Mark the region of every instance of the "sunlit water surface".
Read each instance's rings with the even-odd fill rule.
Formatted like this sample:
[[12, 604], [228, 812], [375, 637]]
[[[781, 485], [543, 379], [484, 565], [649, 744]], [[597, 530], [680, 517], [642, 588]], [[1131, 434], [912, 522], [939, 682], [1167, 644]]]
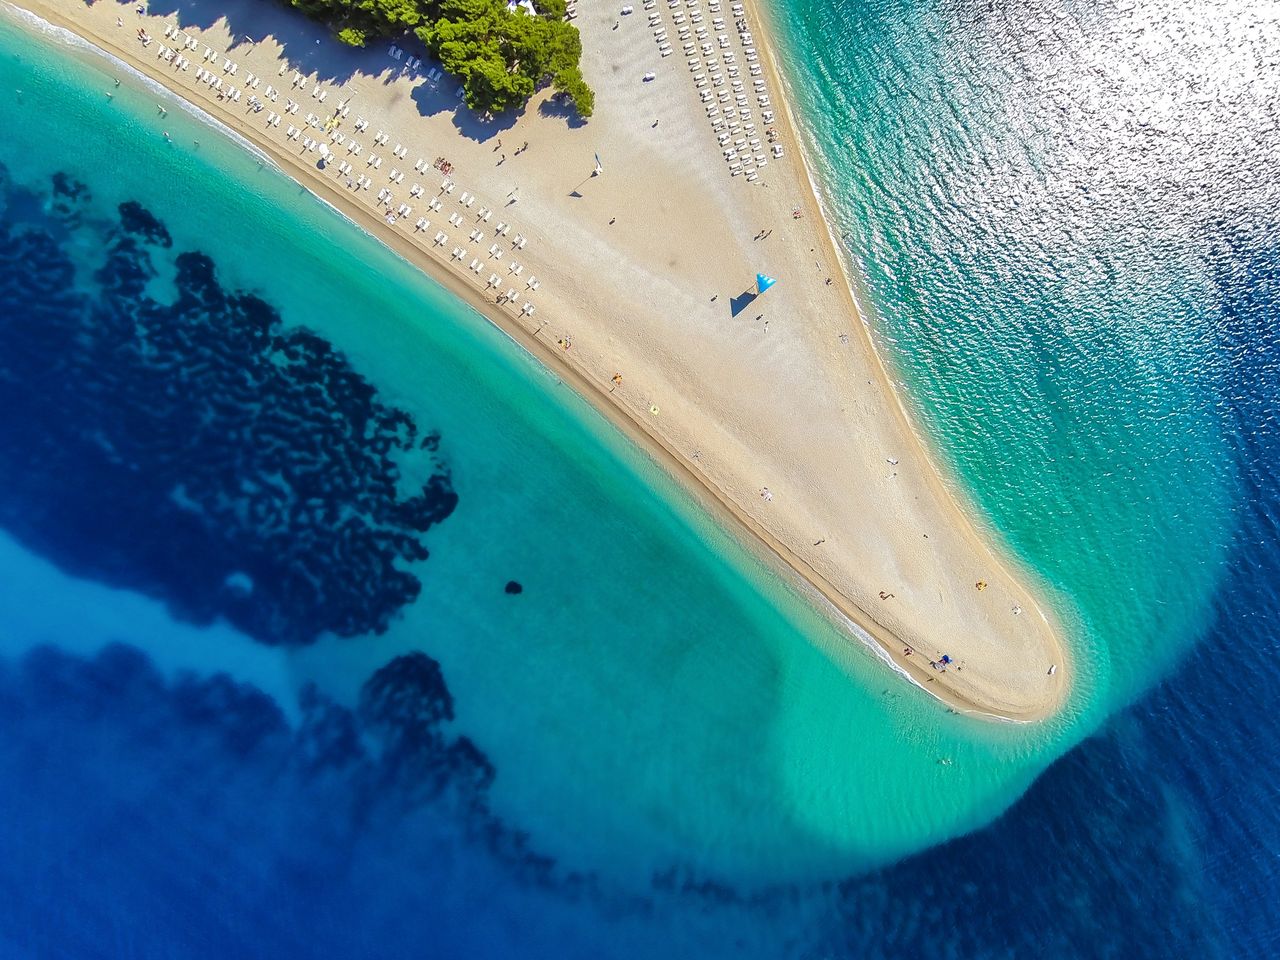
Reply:
[[[8, 658], [0, 677], [5, 862], [0, 936], [26, 955], [361, 955], [376, 941], [379, 955], [976, 955], [1055, 945], [1054, 955], [1244, 953], [1275, 933], [1238, 903], [1271, 879], [1258, 817], [1277, 781], [1262, 744], [1267, 690], [1242, 679], [1276, 645], [1263, 611], [1274, 608], [1275, 199], [1265, 170], [1274, 145], [1275, 26], [1262, 5], [1192, 11], [797, 4], [782, 12], [792, 81], [880, 337], [967, 497], [1061, 597], [1088, 679], [1064, 718], [1022, 729], [961, 722], [902, 685], [729, 539], [579, 402], [465, 309], [237, 147], [173, 109], [161, 119], [154, 91], [4, 26], [0, 78], [8, 100], [4, 230], [3, 612]], [[1195, 650], [1173, 686], [1162, 687], [1056, 766], [995, 826], [876, 872], [864, 869], [983, 824], [1016, 797], [1047, 762]]]

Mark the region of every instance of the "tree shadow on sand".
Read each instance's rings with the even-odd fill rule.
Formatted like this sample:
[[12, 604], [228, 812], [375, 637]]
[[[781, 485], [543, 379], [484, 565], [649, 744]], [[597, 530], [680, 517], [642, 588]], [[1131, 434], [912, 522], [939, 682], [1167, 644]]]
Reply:
[[512, 110], [499, 115], [480, 115], [466, 106], [457, 94], [458, 80], [446, 74], [434, 85], [424, 82], [414, 87], [411, 94], [421, 116], [432, 116], [444, 113], [452, 113], [453, 124], [459, 134], [478, 143], [485, 143], [510, 130], [525, 111], [521, 110]]
[[[387, 86], [407, 73], [404, 63], [387, 57], [387, 48], [394, 44], [424, 63], [412, 74], [417, 81], [409, 93], [421, 117], [452, 113], [454, 126], [461, 135], [482, 144], [510, 130], [528, 108], [510, 111], [495, 117], [482, 117], [464, 105], [457, 95], [458, 80], [446, 73], [433, 85], [426, 80], [427, 71], [440, 65], [429, 56], [423, 44], [411, 35], [374, 41], [366, 48], [351, 48], [337, 41], [329, 29], [279, 0], [149, 0], [147, 8], [150, 15], [167, 17], [182, 29], [207, 30], [223, 23], [234, 39], [225, 54], [242, 54], [269, 37], [279, 44], [290, 69], [316, 78], [321, 84], [339, 87], [357, 79], [377, 81]], [[554, 96], [538, 105], [539, 115], [562, 118], [573, 128], [584, 123], [567, 101]], [[117, 0], [118, 6], [132, 8], [136, 0]], [[358, 108], [359, 98], [356, 93], [354, 106]]]
[[553, 95], [538, 106], [539, 115], [551, 118], [559, 117], [564, 119], [569, 128], [578, 128], [583, 126], [588, 122], [580, 116], [570, 100], [566, 97], [561, 95]]
[[[256, 44], [270, 37], [282, 47], [284, 56], [291, 68], [308, 75], [313, 74], [323, 84], [342, 85], [359, 75], [375, 77], [392, 71], [381, 63], [398, 66], [385, 58], [385, 49], [377, 45], [361, 49], [347, 47], [336, 40], [325, 26], [309, 19], [280, 0], [221, 0], [217, 4], [206, 0], [147, 0], [147, 11], [150, 15], [167, 17], [183, 30], [208, 30], [223, 23], [234, 39], [224, 53], [243, 55]], [[134, 7], [134, 0], [117, 0], [121, 7]]]

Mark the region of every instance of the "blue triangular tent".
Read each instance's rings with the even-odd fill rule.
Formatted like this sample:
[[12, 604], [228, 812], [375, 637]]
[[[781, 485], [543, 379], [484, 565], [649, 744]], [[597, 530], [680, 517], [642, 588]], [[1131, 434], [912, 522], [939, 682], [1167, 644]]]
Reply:
[[778, 281], [774, 278], [762, 274], [757, 273], [757, 286], [758, 294], [762, 294]]

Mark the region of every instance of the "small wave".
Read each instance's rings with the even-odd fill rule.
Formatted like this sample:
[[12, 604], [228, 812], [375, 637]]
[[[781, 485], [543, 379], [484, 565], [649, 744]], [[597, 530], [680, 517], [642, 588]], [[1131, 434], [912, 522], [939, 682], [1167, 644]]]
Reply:
[[66, 47], [93, 55], [106, 60], [138, 81], [149, 91], [181, 110], [194, 119], [226, 136], [259, 160], [279, 172], [283, 172], [270, 156], [236, 131], [196, 105], [175, 94], [167, 87], [108, 51], [70, 30], [47, 21], [32, 12], [0, 0], [0, 8], [13, 19], [21, 21], [23, 25], [39, 32]]

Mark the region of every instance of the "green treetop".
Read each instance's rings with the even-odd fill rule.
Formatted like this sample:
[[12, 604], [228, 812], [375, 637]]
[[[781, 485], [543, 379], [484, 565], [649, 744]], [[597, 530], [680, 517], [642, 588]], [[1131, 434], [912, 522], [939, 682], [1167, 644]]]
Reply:
[[340, 41], [358, 47], [369, 41], [414, 30], [443, 68], [462, 83], [466, 104], [476, 111], [498, 113], [525, 105], [537, 89], [549, 84], [569, 98], [582, 118], [591, 116], [595, 97], [582, 75], [579, 64], [582, 48], [578, 29], [564, 20], [565, 0], [534, 0], [538, 13], [532, 16], [522, 9], [508, 10], [504, 0], [290, 0], [291, 4], [313, 17], [333, 25]]

